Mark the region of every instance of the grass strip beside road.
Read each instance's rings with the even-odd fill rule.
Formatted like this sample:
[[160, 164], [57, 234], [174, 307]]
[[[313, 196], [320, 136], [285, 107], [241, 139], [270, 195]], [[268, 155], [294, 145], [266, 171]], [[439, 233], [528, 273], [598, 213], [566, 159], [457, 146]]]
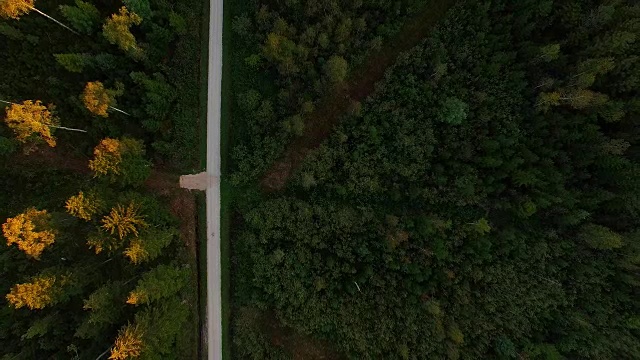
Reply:
[[226, 179], [229, 171], [229, 163], [228, 158], [230, 145], [231, 109], [233, 98], [231, 83], [231, 70], [230, 55], [233, 50], [231, 38], [232, 34], [231, 27], [232, 11], [229, 5], [232, 1], [226, 3], [223, 9], [222, 74], [221, 103], [220, 146], [221, 168], [220, 195], [220, 240], [221, 272], [222, 330], [222, 359], [231, 359], [231, 340], [230, 336], [231, 320], [231, 275], [230, 230], [232, 211], [232, 186]]

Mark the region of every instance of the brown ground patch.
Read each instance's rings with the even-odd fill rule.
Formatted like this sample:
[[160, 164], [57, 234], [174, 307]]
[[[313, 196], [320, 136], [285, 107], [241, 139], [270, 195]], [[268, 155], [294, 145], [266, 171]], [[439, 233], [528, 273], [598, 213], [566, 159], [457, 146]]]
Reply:
[[269, 335], [271, 342], [274, 346], [281, 347], [295, 360], [338, 360], [343, 358], [340, 355], [331, 349], [329, 343], [312, 338], [308, 336], [302, 335], [289, 328], [283, 326], [273, 313], [264, 316], [265, 329]]
[[10, 160], [12, 166], [20, 166], [20, 164], [27, 164], [57, 169], [67, 170], [82, 174], [89, 174], [90, 170], [88, 164], [89, 159], [74, 155], [73, 149], [68, 148], [59, 145], [53, 148], [46, 146], [41, 146], [34, 148], [27, 154], [23, 152], [16, 152], [14, 157], [13, 155]]
[[171, 213], [179, 220], [180, 235], [187, 247], [191, 255], [195, 257], [197, 249], [197, 215], [195, 194], [185, 189], [179, 188], [179, 176], [159, 169], [154, 169], [146, 181], [144, 185], [155, 193], [168, 199]]
[[350, 107], [356, 102], [362, 101], [372, 94], [375, 89], [375, 84], [383, 78], [385, 71], [395, 63], [397, 58], [401, 53], [409, 50], [419, 44], [453, 4], [456, 0], [432, 0], [424, 11], [406, 24], [399, 33], [387, 42], [380, 51], [372, 54], [364, 61], [363, 65], [353, 71], [348, 82], [329, 92], [330, 95], [321, 100], [316, 110], [305, 119], [305, 130], [303, 135], [294, 140], [287, 148], [281, 159], [275, 162], [263, 177], [261, 183], [262, 187], [268, 191], [274, 191], [282, 189], [296, 168], [299, 167], [308, 153], [319, 146], [329, 135], [342, 116], [349, 111]]

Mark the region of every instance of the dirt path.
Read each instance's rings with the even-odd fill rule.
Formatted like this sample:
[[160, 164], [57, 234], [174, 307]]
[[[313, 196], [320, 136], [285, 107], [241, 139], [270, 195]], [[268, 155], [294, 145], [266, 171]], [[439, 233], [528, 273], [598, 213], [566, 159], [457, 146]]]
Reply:
[[363, 65], [353, 71], [347, 83], [331, 91], [331, 95], [321, 100], [316, 110], [305, 119], [305, 132], [289, 145], [281, 159], [274, 163], [261, 180], [262, 187], [268, 191], [274, 191], [282, 189], [296, 168], [300, 166], [308, 153], [319, 146], [331, 133], [343, 114], [349, 111], [355, 102], [361, 102], [373, 93], [376, 83], [382, 79], [386, 70], [394, 64], [401, 53], [409, 50], [417, 45], [427, 36], [430, 31], [453, 5], [456, 0], [432, 0], [423, 12], [408, 22], [394, 38], [386, 42], [380, 51], [372, 54], [364, 61]]

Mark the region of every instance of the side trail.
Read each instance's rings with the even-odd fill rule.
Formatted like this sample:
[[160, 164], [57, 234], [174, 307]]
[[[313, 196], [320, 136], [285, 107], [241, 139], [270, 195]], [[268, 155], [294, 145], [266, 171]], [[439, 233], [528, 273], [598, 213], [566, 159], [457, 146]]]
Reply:
[[320, 101], [315, 111], [307, 116], [305, 120], [305, 129], [302, 135], [290, 143], [281, 158], [273, 164], [261, 180], [262, 188], [268, 192], [282, 190], [290, 177], [303, 162], [308, 153], [318, 147], [331, 134], [332, 130], [339, 121], [343, 114], [347, 113], [354, 102], [361, 102], [374, 92], [376, 83], [383, 78], [386, 70], [393, 65], [400, 54], [418, 45], [444, 16], [447, 11], [454, 5], [455, 0], [435, 0], [430, 2], [425, 10], [404, 25], [398, 34], [386, 42], [382, 49], [370, 55], [361, 66], [352, 72], [349, 81], [333, 90], [330, 95]]

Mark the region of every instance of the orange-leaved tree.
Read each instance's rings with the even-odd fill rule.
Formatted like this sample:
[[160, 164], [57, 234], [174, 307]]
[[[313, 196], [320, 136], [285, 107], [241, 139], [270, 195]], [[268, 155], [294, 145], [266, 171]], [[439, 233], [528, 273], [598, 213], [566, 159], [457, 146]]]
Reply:
[[68, 282], [68, 277], [64, 276], [46, 275], [42, 275], [32, 278], [30, 282], [15, 285], [11, 288], [10, 293], [5, 296], [11, 306], [17, 309], [21, 308], [25, 306], [31, 309], [41, 309], [58, 301], [61, 294], [62, 294], [64, 285]]
[[102, 219], [102, 228], [107, 231], [112, 235], [117, 233], [119, 238], [122, 239], [127, 235], [132, 234], [137, 237], [140, 229], [148, 226], [140, 212], [140, 207], [135, 202], [131, 202], [126, 208], [119, 204], [111, 210], [111, 212]]
[[32, 258], [38, 259], [45, 248], [53, 244], [55, 240], [55, 232], [52, 230], [50, 222], [51, 218], [46, 210], [38, 210], [34, 208], [29, 208], [23, 213], [12, 218], [8, 218], [2, 226], [3, 233], [7, 240], [7, 245], [17, 244], [19, 249]]
[[73, 30], [59, 21], [39, 10], [34, 7], [35, 0], [2, 0], [0, 3], [0, 17], [7, 19], [10, 18], [18, 20], [22, 15], [26, 14], [32, 10], [36, 12], [59, 25], [75, 34], [78, 34]]
[[140, 16], [133, 12], [131, 12], [124, 6], [120, 8], [119, 13], [113, 15], [107, 20], [103, 26], [103, 34], [108, 41], [112, 44], [114, 44], [124, 51], [130, 51], [135, 55], [141, 55], [143, 51], [139, 48], [134, 36], [131, 32], [130, 29], [132, 25], [139, 25], [143, 19]]
[[131, 115], [115, 107], [116, 103], [116, 96], [119, 95], [119, 91], [105, 88], [102, 82], [96, 81], [94, 82], [88, 82], [85, 87], [84, 91], [82, 95], [82, 100], [86, 108], [93, 114], [104, 117], [108, 117], [108, 110], [110, 109], [129, 115]]
[[125, 360], [139, 357], [143, 348], [143, 337], [144, 333], [140, 326], [128, 324], [124, 328], [120, 330], [113, 347], [111, 349], [111, 353], [109, 359], [116, 360]]
[[120, 166], [122, 159], [123, 148], [120, 140], [109, 138], [104, 138], [94, 149], [94, 158], [89, 163], [89, 168], [98, 176], [111, 174], [116, 175], [120, 174]]

